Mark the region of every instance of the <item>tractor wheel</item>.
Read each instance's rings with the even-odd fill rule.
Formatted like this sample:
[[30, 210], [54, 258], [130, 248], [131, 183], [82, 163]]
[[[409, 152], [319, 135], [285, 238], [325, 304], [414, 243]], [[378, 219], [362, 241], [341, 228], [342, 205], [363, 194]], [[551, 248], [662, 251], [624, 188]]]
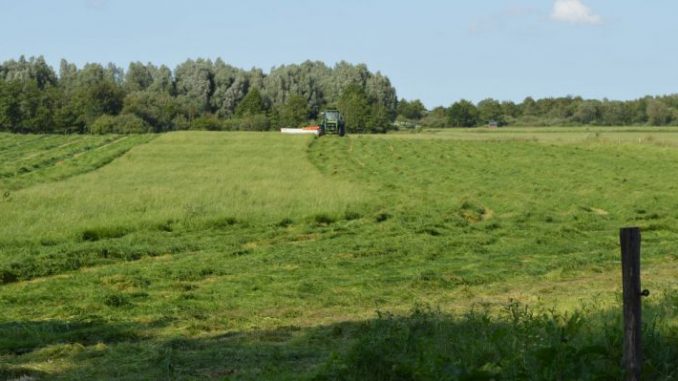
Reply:
[[338, 131], [338, 135], [341, 137], [345, 136], [345, 127], [342, 123], [339, 127]]

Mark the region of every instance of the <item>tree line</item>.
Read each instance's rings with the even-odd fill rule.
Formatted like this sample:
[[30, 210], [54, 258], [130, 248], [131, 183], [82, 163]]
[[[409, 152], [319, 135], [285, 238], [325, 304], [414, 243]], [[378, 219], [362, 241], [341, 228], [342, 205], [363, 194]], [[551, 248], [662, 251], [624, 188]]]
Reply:
[[58, 73], [40, 57], [22, 58], [0, 63], [0, 130], [22, 133], [130, 133], [196, 129], [211, 130], [266, 130], [314, 123], [323, 109], [337, 107], [343, 112], [350, 132], [377, 132], [392, 128], [398, 102], [395, 89], [385, 75], [372, 72], [363, 64], [354, 65], [342, 61], [331, 68], [321, 62], [307, 61], [301, 64], [275, 67], [266, 75], [261, 69], [244, 70], [227, 64], [222, 60], [189, 59], [172, 70], [166, 66], [132, 62], [126, 70], [111, 64], [90, 63], [80, 67], [61, 59]]
[[448, 107], [436, 107], [428, 112], [420, 101], [401, 100], [397, 107], [398, 124], [405, 125], [418, 124], [427, 127], [441, 128], [452, 127], [472, 127], [493, 124], [500, 126], [578, 126], [582, 125], [605, 126], [619, 126], [650, 125], [655, 126], [678, 125], [678, 95], [668, 95], [664, 96], [648, 96], [630, 101], [602, 100], [592, 100], [569, 96], [565, 97], [534, 99], [529, 97], [519, 103], [508, 101], [500, 101], [489, 98], [476, 103], [461, 99]]
[[534, 99], [530, 97], [518, 103], [488, 98], [477, 103], [461, 100], [446, 107], [438, 107], [428, 110], [420, 100], [398, 99], [396, 91], [387, 77], [378, 72], [373, 73], [363, 64], [354, 65], [342, 61], [332, 67], [316, 61], [273, 67], [268, 74], [257, 68], [246, 70], [227, 65], [223, 60], [189, 59], [172, 70], [166, 66], [131, 62], [126, 70], [115, 65], [87, 64], [80, 68], [62, 59], [57, 72], [40, 57], [22, 58], [0, 63], [0, 131], [24, 133], [115, 133], [160, 132], [176, 130], [252, 130], [261, 131], [317, 123], [321, 111], [328, 108], [337, 108], [343, 113], [349, 132], [383, 132], [393, 129], [421, 126], [437, 128], [482, 126], [489, 124], [523, 126], [615, 125], [678, 125], [678, 95], [650, 96], [628, 101], [591, 100], [570, 96], [566, 97]]

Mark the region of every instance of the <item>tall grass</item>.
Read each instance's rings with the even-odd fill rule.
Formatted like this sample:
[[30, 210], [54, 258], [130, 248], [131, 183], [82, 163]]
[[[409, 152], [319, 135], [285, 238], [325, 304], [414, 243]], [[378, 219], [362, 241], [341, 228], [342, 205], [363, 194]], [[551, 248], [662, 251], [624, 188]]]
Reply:
[[[345, 352], [332, 354], [313, 380], [550, 380], [619, 380], [624, 378], [624, 370], [619, 366], [622, 356], [621, 324], [619, 310], [582, 309], [567, 313], [551, 311], [538, 313], [518, 303], [511, 303], [499, 314], [489, 314], [484, 311], [471, 311], [460, 317], [450, 316], [428, 308], [417, 308], [407, 317], [384, 314], [360, 327], [354, 341]], [[672, 380], [678, 377], [678, 338], [671, 336], [667, 326], [660, 323], [668, 317], [675, 317], [668, 300], [646, 307], [646, 322], [642, 336], [645, 346], [643, 379]]]

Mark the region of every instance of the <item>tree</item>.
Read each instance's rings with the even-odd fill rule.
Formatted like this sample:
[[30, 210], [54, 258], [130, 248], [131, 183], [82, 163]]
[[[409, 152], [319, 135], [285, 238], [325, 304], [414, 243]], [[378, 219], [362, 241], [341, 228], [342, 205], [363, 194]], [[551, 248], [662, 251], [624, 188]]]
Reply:
[[456, 102], [449, 108], [448, 112], [449, 124], [454, 127], [473, 127], [477, 125], [479, 121], [479, 115], [478, 110], [474, 104], [466, 100], [462, 100], [457, 102]]
[[58, 85], [63, 89], [69, 89], [75, 86], [78, 76], [78, 69], [76, 65], [65, 60], [66, 59], [61, 59], [60, 63], [59, 74], [59, 78]]
[[66, 120], [70, 116], [75, 116], [75, 120], [69, 121], [81, 131], [99, 117], [104, 114], [117, 115], [122, 109], [125, 92], [117, 81], [117, 69], [111, 66], [105, 68], [98, 64], [86, 64], [81, 70], [77, 72], [77, 76], [64, 92], [67, 101], [62, 107], [60, 113]]
[[47, 64], [42, 56], [36, 57], [31, 57], [27, 61], [23, 55], [17, 61], [11, 60], [4, 62], [0, 67], [0, 79], [8, 81], [18, 81], [24, 83], [34, 81], [39, 89], [43, 89], [49, 86], [54, 86], [57, 82], [56, 74], [51, 67]]
[[307, 121], [310, 115], [310, 108], [306, 99], [300, 95], [293, 95], [288, 98], [286, 103], [276, 108], [277, 114], [277, 121], [280, 126], [287, 127], [296, 127]]
[[417, 99], [412, 101], [408, 101], [402, 98], [398, 103], [397, 110], [397, 114], [407, 119], [416, 121], [422, 119], [427, 112], [426, 108], [421, 101]]
[[421, 124], [426, 127], [433, 128], [444, 128], [449, 127], [449, 118], [448, 111], [445, 107], [440, 106], [436, 107], [426, 114], [426, 116], [421, 120]]
[[129, 66], [124, 78], [124, 87], [127, 92], [140, 91], [145, 90], [153, 84], [154, 80], [152, 72], [155, 70], [151, 65], [147, 66], [140, 62], [131, 62]]
[[356, 84], [354, 84], [347, 87], [343, 92], [338, 102], [338, 107], [344, 118], [346, 125], [347, 132], [366, 132], [369, 126], [374, 126], [370, 122], [370, 105], [366, 94], [363, 88]]
[[77, 123], [82, 126], [86, 126], [103, 114], [116, 115], [121, 111], [123, 105], [124, 95], [124, 91], [117, 85], [109, 80], [103, 79], [85, 82], [78, 85], [74, 92], [71, 102], [71, 106], [78, 115]]
[[505, 121], [503, 109], [501, 104], [497, 101], [491, 98], [483, 100], [479, 102], [477, 107], [478, 111], [478, 118], [481, 123], [488, 123], [492, 121], [496, 122], [500, 125], [504, 125]]
[[513, 102], [511, 101], [501, 101], [502, 113], [503, 114], [505, 119], [510, 118], [518, 118], [521, 114], [521, 112], [520, 107]]
[[20, 121], [15, 126], [15, 131], [21, 132], [42, 133], [48, 133], [53, 131], [54, 127], [53, 122], [54, 106], [56, 97], [58, 96], [53, 87], [41, 90], [36, 80], [30, 80], [23, 84], [19, 100]]
[[260, 92], [257, 88], [252, 88], [237, 106], [235, 112], [236, 116], [240, 117], [261, 114], [265, 112], [265, 108], [263, 99]]
[[129, 93], [125, 98], [122, 112], [136, 115], [152, 126], [154, 131], [159, 132], [166, 131], [174, 129], [174, 118], [182, 111], [176, 99], [167, 93], [147, 90]]
[[379, 72], [372, 74], [368, 71], [369, 73], [365, 82], [365, 90], [371, 105], [380, 104], [384, 107], [390, 121], [395, 119], [397, 112], [396, 110], [398, 101], [395, 89], [391, 84], [388, 77], [384, 76]]
[[[312, 114], [316, 114], [326, 101], [325, 97], [328, 83], [327, 79], [331, 76], [332, 72], [323, 62], [306, 61], [299, 65], [285, 65], [273, 68], [268, 76], [264, 77], [262, 93], [269, 98], [273, 106], [279, 106], [288, 102], [291, 96], [301, 96], [305, 98], [307, 102]], [[337, 101], [336, 97], [332, 101]]]
[[51, 85], [41, 90], [36, 79], [16, 80], [8, 82], [0, 80], [0, 130], [24, 133], [46, 133], [53, 132], [55, 127], [53, 121], [57, 100], [60, 96], [58, 89]]
[[632, 124], [633, 116], [632, 109], [626, 106], [626, 102], [616, 101], [607, 101], [602, 103], [601, 112], [601, 122], [605, 125], [616, 126]]
[[232, 80], [228, 79], [218, 82], [217, 88], [211, 100], [213, 106], [218, 115], [224, 117], [234, 114], [237, 106], [243, 99], [247, 95], [249, 87], [249, 80], [244, 73], [237, 73]]
[[21, 99], [21, 84], [17, 81], [6, 82], [6, 81], [0, 79], [0, 130], [11, 131], [21, 122], [20, 97]]
[[178, 95], [182, 95], [191, 99], [197, 107], [197, 112], [201, 113], [211, 111], [210, 103], [210, 99], [214, 91], [214, 75], [211, 61], [207, 60], [199, 59], [195, 61], [188, 60], [177, 67], [175, 71], [176, 83], [176, 91]]
[[150, 66], [149, 69], [151, 73], [152, 78], [152, 82], [148, 88], [148, 90], [158, 93], [164, 93], [172, 95], [176, 94], [175, 87], [174, 78], [170, 69], [164, 65], [159, 66], [161, 67]]
[[594, 101], [583, 101], [578, 105], [576, 110], [573, 116], [573, 120], [579, 123], [584, 124], [592, 124], [597, 122], [600, 118], [600, 108], [598, 103]]
[[368, 119], [366, 125], [368, 131], [371, 132], [384, 133], [390, 130], [395, 128], [392, 123], [391, 118], [391, 114], [387, 108], [387, 107], [380, 103], [375, 103], [371, 105]]
[[669, 124], [671, 121], [673, 116], [673, 112], [667, 105], [660, 101], [655, 99], [651, 99], [647, 101], [647, 107], [646, 111], [649, 125], [659, 126]]
[[144, 133], [149, 132], [150, 126], [144, 122], [141, 118], [131, 114], [122, 114], [115, 116], [104, 114], [95, 120], [88, 128], [88, 132], [95, 134], [109, 134], [114, 133], [118, 134], [139, 133]]
[[526, 97], [521, 104], [521, 111], [522, 115], [527, 116], [534, 116], [534, 115], [538, 114], [537, 104], [536, 104], [535, 100], [531, 97]]
[[331, 103], [337, 102], [343, 95], [347, 88], [356, 86], [361, 88], [365, 91], [367, 79], [370, 75], [370, 73], [366, 65], [363, 64], [355, 65], [350, 64], [342, 60], [341, 62], [337, 63], [331, 71], [329, 76], [323, 80], [323, 90], [326, 96], [326, 102]]

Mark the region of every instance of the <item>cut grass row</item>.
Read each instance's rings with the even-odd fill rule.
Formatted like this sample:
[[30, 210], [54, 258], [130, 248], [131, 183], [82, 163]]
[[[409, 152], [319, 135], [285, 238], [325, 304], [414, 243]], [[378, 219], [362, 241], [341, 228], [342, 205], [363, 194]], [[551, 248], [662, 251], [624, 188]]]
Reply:
[[[15, 144], [3, 146], [0, 152], [0, 191], [6, 193], [41, 183], [56, 181], [95, 170], [107, 164], [136, 146], [151, 140], [152, 136], [146, 135], [116, 136], [112, 135], [104, 136], [53, 136], [49, 135], [39, 136], [29, 136], [14, 136]], [[5, 200], [10, 196], [4, 195]]]

